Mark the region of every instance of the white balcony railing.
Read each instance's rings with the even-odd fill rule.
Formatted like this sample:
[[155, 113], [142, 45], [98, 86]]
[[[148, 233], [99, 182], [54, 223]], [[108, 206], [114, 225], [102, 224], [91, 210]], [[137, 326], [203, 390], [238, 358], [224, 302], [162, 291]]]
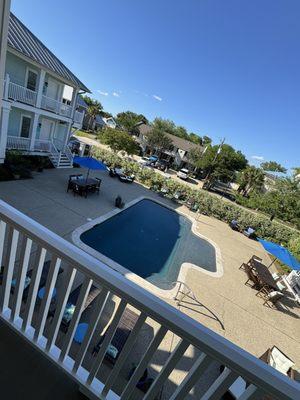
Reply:
[[55, 99], [42, 95], [41, 107], [45, 109], [53, 112], [67, 117], [71, 117], [72, 111], [72, 107]]
[[8, 136], [7, 139], [7, 149], [14, 150], [24, 151], [28, 151], [30, 148], [30, 138], [16, 137], [12, 136]]
[[33, 144], [33, 150], [36, 151], [47, 152], [48, 154], [51, 150], [51, 146], [52, 144], [50, 140], [45, 140], [35, 139], [34, 143]]
[[35, 105], [36, 103], [37, 92], [30, 90], [25, 87], [9, 81], [8, 86], [8, 98], [24, 103], [32, 105]]
[[76, 111], [75, 110], [74, 117], [74, 122], [80, 125], [82, 125], [83, 120], [84, 116], [84, 112]]
[[[40, 350], [47, 358], [79, 383], [85, 394], [92, 398], [115, 400], [129, 400], [140, 378], [168, 332], [174, 333], [179, 339], [177, 346], [171, 352], [166, 362], [156, 376], [147, 393], [143, 396], [143, 400], [153, 400], [161, 389], [189, 346], [193, 346], [201, 352], [182, 381], [178, 382], [174, 392], [168, 399], [173, 400], [182, 400], [207, 370], [215, 361], [227, 367], [213, 382], [205, 393], [197, 393], [197, 399], [218, 400], [240, 375], [249, 383], [240, 399], [247, 400], [261, 399], [266, 394], [276, 399], [284, 400], [299, 399], [299, 385], [293, 381], [224, 338], [203, 326], [129, 280], [106, 265], [92, 257], [2, 201], [0, 201], [0, 263], [3, 267], [0, 301], [0, 318], [21, 335], [34, 347]], [[117, 395], [112, 389], [126, 360], [134, 353], [136, 341], [144, 327], [144, 322], [148, 317], [158, 325], [158, 330], [150, 343], [139, 356], [139, 362], [135, 371], [127, 383], [120, 387]], [[125, 309], [131, 306], [137, 311], [137, 320], [116, 362], [107, 376], [107, 367], [102, 364], [109, 346]], [[117, 306], [98, 352], [93, 358], [89, 353], [93, 337], [108, 301], [113, 294]], [[70, 352], [76, 330], [81, 319], [84, 307], [92, 285], [98, 288], [98, 295], [89, 307], [89, 319], [86, 333], [81, 344], [77, 344], [76, 352]], [[67, 329], [64, 333], [59, 332], [66, 305], [75, 282], [81, 285], [78, 299]], [[36, 300], [45, 259], [51, 262], [44, 286], [45, 290], [41, 302], [37, 305]], [[51, 321], [48, 317], [53, 291], [56, 286], [57, 292], [55, 309]], [[23, 304], [24, 290], [28, 269], [31, 269], [29, 289], [26, 296], [26, 303]], [[61, 266], [64, 271], [58, 279]], [[14, 277], [14, 289], [12, 294], [12, 281]], [[105, 382], [101, 381], [101, 376], [106, 376]], [[87, 353], [91, 362], [86, 361]]]

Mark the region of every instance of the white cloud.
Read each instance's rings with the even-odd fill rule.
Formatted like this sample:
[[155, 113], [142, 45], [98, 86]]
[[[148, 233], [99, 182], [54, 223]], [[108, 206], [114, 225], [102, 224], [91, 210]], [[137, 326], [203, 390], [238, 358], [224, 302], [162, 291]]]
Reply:
[[263, 156], [259, 156], [255, 155], [250, 157], [255, 160], [262, 161], [264, 160], [264, 157]]
[[114, 92], [111, 94], [115, 97], [120, 97], [120, 94], [118, 92]]
[[110, 93], [106, 92], [100, 90], [97, 90], [97, 92], [101, 95], [106, 96], [110, 95], [108, 94]]
[[153, 98], [159, 101], [162, 101], [162, 98], [156, 95], [152, 95]]

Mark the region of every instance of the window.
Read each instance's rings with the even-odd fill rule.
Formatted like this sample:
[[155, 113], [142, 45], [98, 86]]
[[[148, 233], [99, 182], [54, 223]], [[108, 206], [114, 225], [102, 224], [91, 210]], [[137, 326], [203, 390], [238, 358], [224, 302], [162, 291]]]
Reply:
[[31, 120], [31, 118], [27, 116], [22, 116], [21, 122], [20, 137], [27, 138], [29, 138], [30, 134]]
[[28, 70], [27, 73], [27, 89], [29, 89], [33, 91], [36, 91], [37, 83], [37, 74], [36, 72], [32, 70]]

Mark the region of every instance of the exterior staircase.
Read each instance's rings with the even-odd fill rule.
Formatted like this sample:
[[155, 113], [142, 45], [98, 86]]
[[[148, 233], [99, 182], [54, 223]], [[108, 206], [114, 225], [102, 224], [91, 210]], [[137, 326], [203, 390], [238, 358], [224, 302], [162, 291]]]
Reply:
[[62, 150], [58, 150], [54, 143], [52, 142], [51, 150], [49, 156], [49, 158], [55, 168], [72, 168], [73, 166], [73, 156], [68, 146], [67, 146]]
[[72, 168], [73, 165], [72, 160], [70, 160], [66, 153], [62, 152], [60, 152], [57, 154], [50, 153], [49, 157], [52, 163], [55, 168]]

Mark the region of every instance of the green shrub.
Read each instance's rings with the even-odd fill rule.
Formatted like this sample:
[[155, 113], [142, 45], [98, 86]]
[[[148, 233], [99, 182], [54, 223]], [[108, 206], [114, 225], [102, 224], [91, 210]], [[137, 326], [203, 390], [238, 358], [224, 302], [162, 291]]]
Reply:
[[300, 235], [299, 235], [291, 238], [288, 243], [288, 247], [289, 249], [298, 260], [300, 261]]
[[168, 187], [168, 197], [172, 198], [176, 192], [180, 192], [184, 200], [192, 199], [199, 208], [201, 213], [218, 219], [227, 223], [234, 219], [238, 220], [240, 227], [245, 230], [249, 225], [254, 228], [258, 236], [271, 241], [287, 246], [289, 245], [292, 252], [297, 256], [299, 248], [299, 242], [294, 242], [295, 238], [299, 241], [299, 231], [293, 228], [276, 221], [270, 221], [269, 217], [257, 213], [242, 207], [235, 203], [230, 202], [201, 189], [193, 189], [186, 185], [175, 180], [166, 178], [152, 169], [143, 168], [136, 163], [128, 161], [117, 156], [110, 151], [97, 148], [93, 150], [93, 155], [103, 161], [109, 166], [114, 166], [119, 165], [127, 171], [135, 174], [137, 181], [153, 190], [158, 191], [163, 187]]
[[4, 165], [0, 165], [0, 181], [6, 181], [13, 180], [14, 178], [12, 173], [8, 167]]

